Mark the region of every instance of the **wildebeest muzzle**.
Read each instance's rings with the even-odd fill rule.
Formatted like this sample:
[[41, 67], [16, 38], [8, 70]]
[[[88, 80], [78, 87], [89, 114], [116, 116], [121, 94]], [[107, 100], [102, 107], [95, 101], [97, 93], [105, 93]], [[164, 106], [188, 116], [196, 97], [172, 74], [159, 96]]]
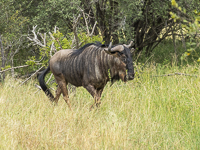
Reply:
[[133, 80], [134, 78], [134, 74], [130, 74], [129, 76], [128, 74], [128, 80]]

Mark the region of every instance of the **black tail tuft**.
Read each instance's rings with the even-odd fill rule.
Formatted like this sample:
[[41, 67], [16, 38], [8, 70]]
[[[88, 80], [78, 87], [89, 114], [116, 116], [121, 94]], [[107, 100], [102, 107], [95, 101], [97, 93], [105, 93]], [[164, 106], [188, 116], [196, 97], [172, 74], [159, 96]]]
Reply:
[[48, 66], [39, 76], [38, 78], [39, 82], [40, 85], [42, 89], [45, 93], [50, 99], [51, 100], [55, 99], [54, 98], [53, 94], [51, 92], [47, 87], [45, 83], [44, 79], [46, 75], [50, 70], [50, 66]]

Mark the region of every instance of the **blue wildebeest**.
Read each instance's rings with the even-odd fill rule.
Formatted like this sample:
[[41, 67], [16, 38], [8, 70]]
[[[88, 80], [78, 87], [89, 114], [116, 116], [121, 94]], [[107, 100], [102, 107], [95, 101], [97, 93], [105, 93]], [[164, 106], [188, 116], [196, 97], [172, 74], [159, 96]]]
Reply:
[[[96, 104], [97, 107], [100, 103], [100, 100], [102, 92], [107, 82], [111, 79], [112, 84], [116, 80], [120, 79], [125, 82], [128, 80], [134, 79], [134, 71], [133, 64], [131, 56], [130, 48], [133, 41], [128, 45], [114, 45], [113, 47], [111, 42], [109, 46], [98, 43], [90, 43], [85, 45], [79, 49], [75, 50], [69, 49], [61, 50], [55, 53], [52, 57], [49, 62], [49, 66], [40, 74], [39, 78], [39, 82], [42, 89], [50, 99], [53, 102], [57, 103], [59, 98], [62, 92], [64, 99], [68, 105], [71, 110], [71, 107], [68, 96], [67, 84], [70, 83], [77, 87], [82, 86], [94, 97], [95, 101], [91, 108]], [[56, 94], [55, 98], [46, 85], [44, 81], [45, 76], [50, 70], [53, 74], [58, 85], [57, 87]]]

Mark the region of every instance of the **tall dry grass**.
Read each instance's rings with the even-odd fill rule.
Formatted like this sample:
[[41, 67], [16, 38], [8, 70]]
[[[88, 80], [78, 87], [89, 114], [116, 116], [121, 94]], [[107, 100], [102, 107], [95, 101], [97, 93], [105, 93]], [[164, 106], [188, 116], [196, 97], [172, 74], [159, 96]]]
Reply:
[[70, 111], [61, 97], [57, 106], [52, 105], [42, 91], [34, 95], [35, 89], [33, 82], [27, 84], [19, 87], [18, 82], [8, 78], [4, 84], [0, 86], [0, 149], [93, 149], [183, 149], [200, 149], [200, 92], [200, 81], [199, 77], [179, 76], [157, 77], [151, 75], [164, 73], [170, 73], [174, 71], [178, 71], [188, 73], [194, 71], [195, 67], [189, 67], [180, 69], [176, 68], [161, 68], [160, 70], [154, 66], [150, 66], [144, 70], [140, 77], [125, 84], [120, 82], [115, 83], [112, 87], [107, 85], [103, 93], [102, 100], [102, 104], [100, 108], [89, 111], [89, 107], [95, 101], [84, 88], [78, 88], [76, 96], [70, 95], [73, 111]]

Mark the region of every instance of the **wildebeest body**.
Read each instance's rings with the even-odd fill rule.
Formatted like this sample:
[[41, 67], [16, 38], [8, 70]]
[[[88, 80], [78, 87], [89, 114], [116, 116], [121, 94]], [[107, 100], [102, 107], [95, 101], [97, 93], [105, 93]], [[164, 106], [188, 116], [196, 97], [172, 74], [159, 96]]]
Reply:
[[[131, 57], [125, 55], [130, 55], [130, 50], [125, 47], [123, 51], [115, 52], [109, 54], [104, 50], [107, 48], [105, 45], [90, 43], [77, 50], [71, 50], [69, 49], [65, 50], [61, 50], [55, 53], [53, 57], [50, 59], [49, 66], [39, 77], [39, 81], [42, 88], [50, 98], [53, 101], [57, 102], [62, 91], [65, 100], [71, 108], [68, 98], [67, 88], [67, 84], [70, 83], [77, 87], [82, 86], [87, 89], [90, 94], [95, 98], [95, 105], [99, 102], [103, 90], [110, 77], [112, 82], [121, 79], [122, 81], [126, 81], [126, 69], [128, 69], [129, 79], [133, 79], [134, 73], [132, 61]], [[56, 92], [56, 97], [54, 97], [44, 83], [44, 78], [46, 74], [50, 70], [51, 70], [58, 84], [58, 88]]]

